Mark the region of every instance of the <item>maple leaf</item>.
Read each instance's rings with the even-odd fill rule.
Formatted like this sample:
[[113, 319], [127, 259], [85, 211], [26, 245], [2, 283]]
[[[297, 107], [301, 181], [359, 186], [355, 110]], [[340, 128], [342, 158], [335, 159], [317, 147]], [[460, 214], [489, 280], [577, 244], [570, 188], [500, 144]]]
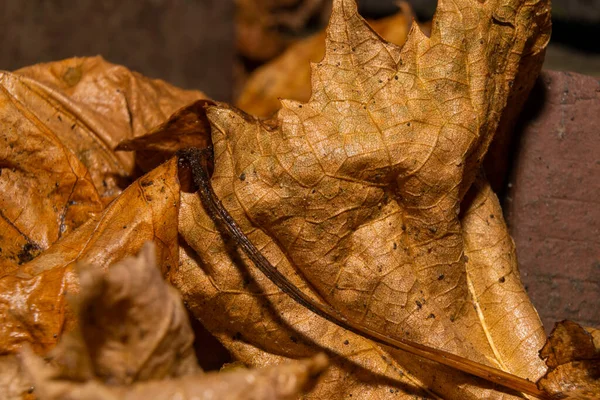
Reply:
[[[506, 133], [509, 117], [518, 111], [519, 101], [536, 76], [547, 40], [549, 11], [545, 2], [507, 1], [442, 1], [429, 39], [414, 26], [403, 50], [380, 40], [356, 13], [354, 3], [340, 0], [335, 3], [325, 60], [315, 67], [313, 96], [307, 104], [286, 101], [276, 121], [259, 121], [227, 106], [201, 102], [188, 105], [145, 137], [124, 139], [120, 147], [138, 150], [138, 164], [149, 170], [185, 144], [205, 145], [209, 117], [216, 154], [212, 183], [220, 199], [250, 239], [278, 269], [315, 304], [323, 304], [346, 321], [354, 321], [365, 328], [348, 331], [296, 303], [250, 264], [246, 254], [230, 242], [205, 205], [193, 194], [181, 193], [181, 210], [177, 200], [180, 192], [175, 160], [163, 164], [126, 190], [100, 215], [89, 212], [91, 218], [31, 262], [1, 277], [3, 317], [9, 322], [3, 332], [3, 352], [14, 352], [25, 342], [32, 342], [39, 353], [53, 346], [59, 333], [74, 327], [73, 310], [66, 306], [63, 293], [79, 291], [73, 272], [73, 263], [83, 260], [101, 269], [138, 250], [147, 239], [158, 241], [161, 272], [181, 290], [192, 311], [238, 359], [256, 367], [310, 356], [324, 349], [334, 362], [309, 398], [340, 398], [350, 395], [374, 398], [403, 397], [486, 398], [518, 395], [436, 363], [394, 349], [389, 343], [422, 343], [533, 380], [546, 371], [535, 353], [543, 341], [541, 324], [520, 283], [513, 244], [506, 230], [497, 199], [483, 178], [475, 178], [494, 132]], [[99, 386], [89, 368], [72, 368], [62, 372], [86, 383], [81, 386], [65, 381], [56, 393], [55, 372], [39, 364], [34, 356], [25, 356], [30, 369], [49, 398], [70, 391], [101, 391], [105, 398], [143, 393], [171, 395], [181, 384], [191, 397], [205, 390], [191, 374], [167, 385], [152, 383], [117, 389]], [[305, 378], [324, 367], [322, 358], [291, 366]], [[286, 380], [275, 368], [265, 372], [268, 382]], [[229, 385], [260, 376], [239, 373]], [[379, 332], [386, 340], [371, 341], [362, 332]], [[24, 291], [32, 315], [18, 304]], [[98, 332], [114, 339], [105, 323]], [[252, 395], [251, 388], [241, 387], [240, 396]], [[117, 380], [128, 374], [117, 366]], [[182, 241], [177, 244], [176, 214]], [[11, 359], [2, 359], [13, 371]], [[220, 386], [229, 381], [217, 376]], [[156, 364], [157, 370], [173, 364]]]
[[105, 275], [96, 268], [80, 266], [81, 294], [78, 301], [78, 330], [67, 335], [51, 355], [52, 366], [48, 366], [29, 350], [22, 354], [24, 367], [31, 377], [35, 395], [43, 400], [62, 399], [144, 399], [181, 398], [220, 399], [292, 399], [313, 381], [328, 364], [323, 354], [309, 360], [257, 371], [247, 370], [205, 375], [198, 367], [192, 345], [194, 339], [185, 308], [177, 292], [163, 281], [161, 270], [165, 268], [158, 265], [153, 246], [150, 242], [143, 247], [138, 257], [127, 258], [111, 266]]
[[[327, 34], [325, 59], [313, 67], [313, 91], [308, 104], [284, 100], [275, 120], [263, 122], [226, 106], [208, 107], [216, 163], [211, 182], [219, 199], [254, 245], [302, 291], [340, 312], [344, 318], [399, 340], [407, 338], [536, 381], [546, 369], [535, 353], [544, 341], [542, 326], [517, 277], [514, 250], [494, 195], [484, 183], [471, 187], [493, 135], [501, 127], [501, 117], [516, 112], [506, 100], [533, 83], [549, 33], [549, 4], [544, 1], [440, 1], [429, 39], [414, 25], [403, 48], [382, 41], [357, 14], [354, 1], [336, 0]], [[418, 392], [446, 398], [486, 398], [503, 395], [477, 380], [399, 351], [387, 349], [359, 338], [299, 308], [250, 267], [240, 272], [239, 253], [223, 241], [202, 204], [183, 195], [180, 222], [180, 234], [195, 253], [181, 254], [181, 268], [170, 276], [198, 318], [239, 358], [257, 366], [274, 356], [295, 358], [319, 346], [340, 357], [311, 396], [337, 398], [366, 392], [375, 399], [392, 396], [380, 383], [371, 387], [344, 363], [380, 372], [392, 386], [404, 393]], [[515, 78], [528, 84], [514, 86]], [[225, 323], [236, 320], [241, 328]]]

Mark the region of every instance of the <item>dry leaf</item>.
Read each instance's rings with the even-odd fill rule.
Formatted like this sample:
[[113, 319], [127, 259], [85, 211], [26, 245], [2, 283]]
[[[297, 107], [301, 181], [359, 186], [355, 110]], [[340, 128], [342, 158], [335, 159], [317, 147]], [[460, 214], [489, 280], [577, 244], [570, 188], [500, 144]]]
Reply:
[[163, 281], [161, 271], [165, 268], [157, 263], [152, 244], [146, 244], [137, 258], [128, 258], [111, 266], [106, 274], [95, 268], [82, 268], [80, 276], [82, 293], [79, 297], [79, 330], [68, 335], [53, 352], [52, 366], [47, 365], [30, 351], [24, 351], [22, 355], [24, 366], [32, 379], [35, 395], [41, 399], [168, 399], [291, 399], [307, 388], [327, 365], [326, 356], [320, 355], [308, 360], [261, 370], [239, 370], [234, 372], [204, 375], [198, 367], [192, 346], [193, 336], [186, 311], [177, 292]]
[[[290, 99], [300, 101], [308, 101], [311, 94], [311, 72], [310, 63], [320, 61], [325, 53], [324, 41], [326, 35], [324, 31], [291, 45], [283, 54], [255, 70], [247, 80], [236, 103], [239, 108], [253, 115], [261, 117], [269, 117], [280, 108], [280, 99]], [[370, 21], [370, 26], [385, 39], [397, 45], [402, 45], [406, 40], [412, 19], [412, 13], [407, 3], [403, 3], [402, 11], [392, 16], [376, 21]]]
[[160, 123], [181, 106], [204, 97], [200, 92], [180, 90], [162, 81], [148, 79], [123, 67], [108, 63], [99, 57], [89, 58], [76, 58], [24, 68], [13, 73], [0, 72], [0, 208], [2, 216], [0, 220], [0, 275], [15, 270], [95, 215], [127, 185], [134, 166], [133, 154], [128, 153], [114, 153], [113, 148], [121, 141], [139, 136]]
[[562, 321], [556, 324], [545, 345], [540, 351], [540, 357], [544, 358], [548, 367], [548, 371], [538, 382], [538, 386], [549, 393], [562, 395], [558, 398], [581, 399], [597, 399], [600, 395], [600, 330], [591, 328], [585, 329], [573, 321]]
[[177, 161], [173, 159], [139, 179], [129, 187], [101, 213], [93, 217], [77, 229], [54, 244], [38, 257], [11, 273], [0, 276], [0, 353], [16, 353], [23, 343], [29, 343], [37, 353], [44, 353], [55, 345], [63, 331], [70, 329], [73, 323], [73, 315], [65, 299], [66, 293], [78, 293], [78, 285], [74, 277], [74, 264], [81, 262], [103, 269], [129, 255], [136, 254], [146, 241], [156, 241], [159, 264], [166, 275], [170, 267], [178, 263], [177, 226], [177, 217], [179, 201], [179, 182], [177, 176]]
[[22, 364], [16, 355], [4, 355], [0, 357], [0, 399], [5, 400], [35, 400], [36, 398], [33, 392], [33, 387], [31, 381], [25, 372]]
[[176, 151], [190, 147], [203, 148], [208, 146], [210, 142], [210, 126], [205, 114], [204, 107], [214, 103], [209, 100], [199, 100], [178, 110], [168, 120], [144, 135], [131, 139], [125, 140], [119, 143], [115, 150], [120, 151], [136, 151], [136, 163], [145, 171], [149, 171], [174, 155]]
[[[324, 60], [313, 68], [313, 95], [307, 104], [285, 100], [276, 120], [262, 122], [227, 106], [207, 107], [216, 158], [212, 184], [220, 200], [257, 247], [302, 290], [334, 307], [346, 318], [394, 338], [405, 338], [537, 381], [546, 368], [534, 355], [543, 342], [541, 324], [517, 278], [513, 247], [500, 216], [497, 202], [486, 184], [478, 184], [465, 200], [506, 107], [509, 95], [522, 89], [512, 84], [524, 59], [543, 51], [549, 35], [549, 5], [544, 1], [440, 1], [429, 39], [414, 25], [403, 49], [382, 41], [357, 14], [354, 1], [335, 0]], [[296, 358], [321, 348], [341, 357], [312, 394], [316, 398], [338, 398], [367, 391], [372, 399], [418, 394], [462, 399], [510, 396], [474, 378], [397, 351], [391, 351], [348, 334], [299, 308], [252, 268], [242, 269], [244, 257], [223, 241], [202, 206], [183, 195], [179, 230], [190, 248], [181, 257], [181, 267], [170, 276], [194, 312], [235, 356], [256, 366], [275, 357]], [[344, 362], [384, 375], [364, 379]], [[540, 66], [527, 64], [527, 82], [534, 80]], [[394, 393], [370, 382], [387, 379]], [[498, 221], [489, 223], [489, 215], [498, 213]]]
[[122, 385], [140, 381], [188, 375], [199, 371], [193, 348], [194, 336], [188, 319], [188, 315], [176, 291], [164, 283], [156, 257], [154, 244], [147, 243], [136, 258], [130, 257], [112, 265], [106, 273], [97, 268], [89, 266], [80, 272], [79, 330], [91, 359], [95, 376], [112, 385]]
[[89, 381], [84, 383], [56, 380], [54, 371], [30, 352], [23, 355], [26, 368], [32, 376], [40, 400], [143, 400], [147, 399], [166, 400], [293, 400], [313, 385], [315, 380], [327, 365], [327, 359], [322, 355], [307, 360], [288, 363], [256, 370], [247, 370], [199, 375], [190, 375], [175, 379], [144, 382], [124, 387], [106, 386], [97, 381]]
[[[327, 2], [323, 0], [236, 0], [236, 46], [238, 53], [252, 60], [266, 61], [279, 54], [293, 39], [293, 33], [298, 33], [310, 19], [321, 12]], [[286, 34], [285, 31], [292, 32], [292, 34]]]

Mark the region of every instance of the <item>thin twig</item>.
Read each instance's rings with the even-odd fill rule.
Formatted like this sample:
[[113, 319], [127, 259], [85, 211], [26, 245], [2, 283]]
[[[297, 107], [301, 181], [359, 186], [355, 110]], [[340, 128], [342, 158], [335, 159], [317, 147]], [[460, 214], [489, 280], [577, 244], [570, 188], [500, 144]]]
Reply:
[[233, 218], [220, 202], [212, 188], [208, 174], [204, 166], [212, 155], [212, 149], [187, 149], [179, 152], [180, 157], [189, 163], [195, 184], [199, 187], [199, 195], [210, 216], [223, 227], [261, 272], [285, 293], [302, 306], [325, 319], [349, 331], [383, 345], [407, 352], [481, 378], [507, 388], [533, 396], [540, 399], [553, 400], [552, 396], [538, 389], [535, 383], [517, 376], [495, 368], [481, 364], [460, 356], [404, 339], [391, 338], [387, 335], [361, 325], [348, 319], [335, 309], [328, 305], [320, 303], [311, 298], [299, 289], [272, 265], [253, 244], [238, 226]]

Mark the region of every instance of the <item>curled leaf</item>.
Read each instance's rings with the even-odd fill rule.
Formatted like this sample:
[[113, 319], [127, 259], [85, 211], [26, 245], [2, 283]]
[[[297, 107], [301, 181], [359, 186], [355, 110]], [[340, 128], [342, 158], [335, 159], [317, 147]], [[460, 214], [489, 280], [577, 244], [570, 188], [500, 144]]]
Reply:
[[327, 359], [322, 353], [308, 360], [275, 366], [261, 370], [237, 370], [233, 372], [204, 375], [198, 368], [192, 346], [193, 336], [186, 311], [177, 292], [164, 282], [154, 255], [154, 246], [146, 244], [137, 258], [128, 258], [111, 266], [106, 274], [88, 267], [81, 270], [81, 295], [78, 309], [79, 329], [66, 337], [53, 352], [53, 366], [47, 365], [27, 348], [21, 355], [24, 366], [33, 382], [36, 396], [42, 400], [65, 399], [81, 400], [94, 399], [171, 399], [175, 397], [185, 399], [293, 399], [302, 391], [309, 388], [317, 377], [327, 366]]
[[[503, 224], [482, 225], [475, 211], [470, 221], [461, 221], [461, 212], [471, 207], [465, 198], [473, 183], [508, 102], [523, 57], [543, 51], [549, 31], [549, 8], [546, 1], [440, 1], [429, 39], [414, 25], [403, 48], [382, 41], [357, 13], [354, 1], [335, 0], [323, 61], [313, 66], [312, 98], [306, 103], [285, 101], [275, 120], [261, 121], [224, 105], [208, 107], [216, 165], [211, 183], [220, 201], [250, 240], [278, 270], [303, 291], [327, 304], [348, 319], [396, 340], [407, 339], [536, 381], [545, 371], [544, 365], [532, 356], [543, 341], [540, 321], [529, 304], [518, 279], [510, 281], [511, 289], [494, 289], [485, 275], [494, 276], [498, 254], [511, 250]], [[247, 269], [250, 278], [225, 266], [242, 264], [236, 249], [214, 237], [211, 219], [201, 207], [189, 213], [182, 205], [181, 235], [199, 256], [190, 255], [201, 270], [190, 283], [192, 267], [181, 265], [176, 284], [190, 303], [195, 314], [236, 354], [242, 342], [271, 354], [288, 356], [283, 337], [267, 341], [265, 337], [286, 327], [299, 330], [293, 337], [306, 337], [309, 346], [332, 348], [332, 343], [322, 343], [327, 325], [302, 326], [308, 318], [282, 317], [284, 307], [274, 288]], [[397, 377], [411, 381], [406, 387], [396, 382], [402, 393], [421, 390], [446, 398], [485, 398], [510, 395], [477, 379], [396, 350], [385, 349], [384, 358]], [[240, 340], [225, 339], [225, 332], [237, 337], [221, 320], [245, 321]], [[489, 323], [497, 317], [510, 322], [511, 329], [496, 329]], [[534, 79], [540, 64], [529, 65], [527, 79]], [[468, 266], [468, 251], [478, 256], [475, 267]], [[506, 308], [489, 306], [502, 299], [512, 306]], [[272, 313], [271, 325], [254, 327]], [[224, 310], [225, 316], [211, 316], [206, 310]], [[524, 351], [529, 364], [520, 360], [515, 351]], [[479, 243], [466, 229], [484, 235]], [[268, 299], [254, 299], [251, 293], [265, 293]], [[503, 260], [503, 268], [517, 268], [508, 260]], [[340, 397], [352, 390], [348, 384]], [[233, 301], [233, 295], [248, 299]]]
[[549, 369], [545, 375], [537, 382], [538, 387], [554, 395], [558, 398], [581, 399], [596, 399], [600, 397], [600, 331], [592, 328], [585, 329], [575, 322], [569, 321], [562, 321], [556, 324], [545, 345], [540, 351], [540, 357], [544, 359]]
[[75, 58], [27, 67], [14, 72], [0, 72], [0, 232], [0, 275], [14, 270], [37, 256], [55, 242], [100, 213], [104, 207], [128, 185], [134, 168], [134, 154], [112, 152], [120, 141], [140, 136], [163, 121], [173, 112], [184, 105], [204, 97], [200, 92], [180, 90], [162, 81], [149, 79], [120, 66], [108, 63], [100, 57], [87, 58]]
[[0, 353], [16, 353], [23, 343], [30, 343], [36, 352], [44, 353], [54, 346], [63, 332], [72, 328], [74, 322], [73, 313], [66, 300], [66, 294], [79, 292], [79, 288], [74, 273], [75, 264], [81, 262], [102, 269], [129, 255], [136, 254], [146, 241], [155, 241], [157, 245], [157, 257], [165, 275], [172, 265], [176, 265], [178, 260], [177, 243], [177, 217], [179, 201], [179, 185], [176, 160], [172, 159], [136, 181], [102, 212], [53, 245], [41, 255], [11, 273], [0, 276], [0, 315], [2, 319], [0, 326]]
[[303, 392], [310, 389], [316, 379], [327, 366], [327, 358], [322, 355], [306, 360], [268, 367], [257, 370], [240, 370], [229, 372], [198, 375], [190, 375], [178, 378], [138, 383], [124, 387], [107, 386], [96, 380], [86, 382], [62, 381], [56, 379], [55, 371], [51, 367], [47, 366], [36, 356], [26, 351], [23, 355], [23, 361], [36, 386], [36, 394], [40, 400], [118, 400], [141, 400], [145, 399], [164, 400], [178, 399], [185, 400], [294, 400]]

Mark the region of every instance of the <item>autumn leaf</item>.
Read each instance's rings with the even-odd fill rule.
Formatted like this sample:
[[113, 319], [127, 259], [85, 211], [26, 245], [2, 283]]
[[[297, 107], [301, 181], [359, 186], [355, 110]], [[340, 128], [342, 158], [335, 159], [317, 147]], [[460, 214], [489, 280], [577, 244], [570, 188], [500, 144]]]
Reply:
[[180, 90], [162, 81], [148, 79], [123, 67], [108, 63], [99, 57], [89, 58], [78, 58], [27, 67], [17, 71], [0, 73], [0, 233], [0, 275], [14, 271], [91, 218], [95, 216], [131, 182], [130, 176], [134, 170], [134, 156], [130, 153], [115, 153], [113, 149], [119, 142], [142, 135], [163, 121], [177, 109], [193, 101], [204, 97], [200, 92]]
[[177, 292], [163, 282], [161, 267], [157, 263], [154, 245], [145, 244], [137, 258], [128, 258], [113, 265], [106, 273], [90, 266], [80, 272], [79, 330], [89, 352], [96, 376], [111, 384], [127, 384], [138, 381], [188, 375], [199, 370], [193, 348], [194, 337], [186, 311]]
[[[325, 51], [325, 35], [324, 31], [293, 44], [282, 54], [268, 63], [260, 67], [249, 76], [236, 103], [239, 108], [255, 116], [264, 117], [269, 117], [280, 108], [280, 99], [291, 99], [304, 102], [309, 100], [311, 93], [311, 62], [318, 62], [323, 58]], [[400, 12], [392, 16], [375, 21], [369, 21], [370, 26], [385, 39], [394, 44], [402, 45], [406, 40], [412, 19], [412, 13], [408, 3], [402, 3]]]
[[293, 39], [292, 35], [285, 33], [290, 31], [296, 33], [312, 18], [319, 14], [328, 2], [321, 0], [236, 0], [236, 13], [235, 17], [236, 25], [236, 48], [238, 53], [252, 60], [260, 60], [264, 61], [272, 58], [281, 52]]
[[[525, 89], [513, 85], [524, 64], [528, 73], [519, 77], [528, 83], [535, 80], [549, 32], [549, 5], [543, 1], [440, 1], [429, 39], [414, 25], [403, 48], [382, 41], [357, 14], [353, 1], [336, 0], [328, 30], [325, 58], [313, 68], [313, 95], [307, 104], [284, 100], [276, 119], [264, 122], [224, 105], [208, 108], [216, 164], [211, 182], [219, 199], [254, 245], [300, 289], [337, 310], [345, 318], [392, 338], [407, 339], [536, 381], [546, 370], [535, 354], [544, 341], [542, 326], [515, 273], [514, 248], [501, 219], [497, 201], [485, 183], [472, 186], [488, 147], [507, 109], [510, 96]], [[340, 333], [338, 328], [302, 310], [248, 264], [245, 256], [220, 237], [219, 230], [200, 203], [183, 195], [179, 231], [189, 247], [172, 279], [198, 318], [238, 358], [255, 366], [272, 357], [296, 358], [320, 347], [339, 357], [311, 397], [341, 398], [366, 391], [374, 399], [395, 395], [351, 372], [346, 363], [382, 373], [389, 384], [407, 397], [416, 392], [446, 398], [484, 398], [510, 396], [481, 381], [430, 362]]]
[[115, 151], [136, 151], [136, 164], [145, 171], [149, 171], [173, 156], [179, 150], [192, 147], [199, 148], [206, 148], [209, 144], [210, 126], [204, 111], [205, 106], [215, 103], [209, 100], [199, 100], [182, 108], [170, 116], [168, 120], [144, 135], [122, 141], [116, 146]]
[[74, 322], [73, 310], [66, 303], [66, 294], [79, 292], [79, 286], [74, 274], [74, 267], [79, 262], [92, 265], [101, 270], [129, 255], [136, 254], [146, 241], [155, 241], [157, 245], [157, 257], [165, 275], [178, 261], [177, 228], [177, 218], [179, 199], [179, 185], [176, 160], [172, 159], [136, 181], [100, 213], [54, 244], [40, 255], [14, 272], [0, 276], [0, 315], [2, 319], [0, 326], [0, 354], [16, 353], [24, 343], [30, 343], [35, 352], [44, 353], [55, 346], [63, 332], [72, 329]]
[[[22, 207], [23, 197], [40, 201], [25, 221], [71, 198], [62, 194], [72, 187], [84, 207], [71, 217], [66, 232], [48, 240], [46, 247], [18, 244], [0, 276], [0, 348], [3, 354], [14, 353], [29, 342], [36, 353], [47, 353], [67, 330], [50, 366], [26, 350], [23, 358], [40, 398], [95, 398], [198, 397], [218, 394], [224, 398], [296, 398], [300, 390], [312, 387], [315, 374], [324, 373], [306, 398], [522, 398], [512, 380], [522, 383], [526, 393], [545, 398], [545, 392], [562, 394], [594, 372], [574, 358], [548, 370], [536, 353], [544, 342], [543, 328], [519, 280], [514, 246], [502, 218], [499, 203], [480, 169], [493, 137], [506, 135], [539, 69], [549, 33], [549, 6], [545, 0], [440, 1], [430, 39], [414, 24], [403, 49], [380, 39], [357, 13], [353, 0], [336, 0], [327, 35], [324, 60], [313, 66], [312, 97], [305, 103], [286, 100], [276, 118], [264, 121], [229, 106], [202, 100], [196, 91], [186, 103], [174, 105], [186, 96], [167, 86], [170, 95], [161, 96], [160, 84], [137, 76], [125, 109], [151, 121], [138, 130], [125, 124], [108, 137], [111, 145], [89, 157], [101, 159], [116, 147], [137, 152], [116, 157], [124, 162], [110, 170], [84, 157], [83, 142], [28, 115], [43, 102], [19, 105], [11, 91], [4, 110], [11, 127], [30, 122], [17, 159], [8, 151], [2, 165], [23, 164], [10, 170], [44, 189], [42, 196], [21, 190], [13, 200], [5, 189], [1, 195]], [[243, 365], [266, 368], [203, 376], [191, 354], [191, 334], [180, 301], [159, 277], [163, 276], [178, 288], [189, 310]], [[206, 147], [209, 130], [215, 153], [213, 178], [196, 195], [181, 190], [176, 159], [166, 160], [184, 146]], [[59, 63], [43, 67], [30, 78], [51, 87], [49, 101], [78, 98], [71, 87], [85, 81], [73, 68], [62, 69]], [[14, 357], [4, 356], [0, 362], [16, 380], [4, 384], [18, 397], [32, 394]], [[88, 96], [92, 116], [111, 120], [111, 85]], [[38, 164], [52, 172], [55, 159], [70, 179], [57, 198], [46, 200], [55, 175], [34, 175]], [[116, 178], [111, 190], [99, 187], [99, 177], [132, 177], [134, 163], [148, 173], [124, 190]], [[333, 317], [328, 318], [288, 296], [276, 274]], [[505, 371], [506, 381], [481, 374], [487, 381], [459, 371], [451, 360], [479, 366], [481, 371]], [[156, 260], [146, 250], [137, 260], [118, 261], [137, 253], [149, 239], [157, 244]], [[40, 137], [65, 157], [30, 149]], [[43, 224], [30, 230], [55, 228], [58, 207]], [[265, 266], [274, 274], [265, 274], [248, 248], [266, 257]], [[131, 105], [137, 99], [160, 104], [159, 111]], [[64, 298], [81, 291], [82, 305], [73, 308]], [[89, 264], [79, 285], [75, 265]], [[73, 113], [87, 128], [93, 117]], [[2, 223], [17, 226], [20, 217], [11, 216]], [[410, 348], [428, 348], [426, 360]], [[326, 367], [321, 351], [329, 356], [332, 367]], [[172, 111], [155, 120], [164, 106]], [[231, 234], [233, 225], [242, 228], [238, 236]], [[233, 220], [217, 216], [218, 207]]]
[[149, 243], [143, 247], [139, 256], [127, 258], [111, 266], [106, 274], [90, 266], [80, 267], [81, 293], [78, 303], [78, 329], [67, 336], [52, 353], [51, 365], [47, 365], [29, 350], [22, 353], [23, 364], [32, 379], [35, 395], [42, 400], [61, 399], [172, 399], [175, 395], [179, 398], [222, 399], [293, 399], [305, 388], [310, 386], [327, 364], [326, 356], [320, 355], [308, 360], [261, 370], [242, 370], [204, 375], [198, 367], [192, 345], [194, 339], [185, 308], [177, 292], [162, 280], [163, 266], [157, 264], [153, 245]]
[[31, 380], [24, 370], [21, 360], [16, 355], [12, 354], [10, 355], [4, 355], [0, 356], [0, 397], [4, 400], [36, 400], [35, 395], [33, 393], [33, 388]]
[[556, 324], [545, 345], [540, 351], [540, 357], [544, 358], [548, 367], [548, 371], [538, 382], [538, 386], [549, 393], [558, 395], [562, 398], [577, 399], [596, 399], [600, 391], [600, 330], [592, 328], [584, 328], [572, 321], [562, 321]]

